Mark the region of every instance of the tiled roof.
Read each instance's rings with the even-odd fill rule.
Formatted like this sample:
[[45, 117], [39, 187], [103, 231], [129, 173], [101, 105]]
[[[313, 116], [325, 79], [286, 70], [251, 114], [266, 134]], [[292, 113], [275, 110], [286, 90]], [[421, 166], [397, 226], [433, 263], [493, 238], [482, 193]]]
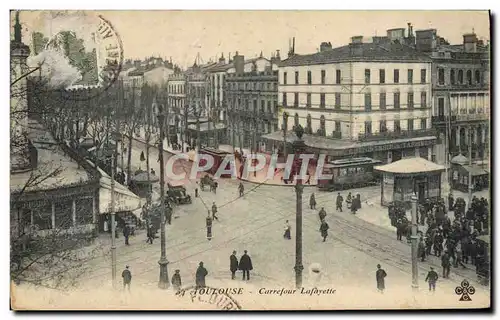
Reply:
[[235, 66], [234, 65], [231, 61], [231, 63], [225, 63], [219, 62], [218, 64], [208, 70], [210, 72], [221, 72], [226, 71], [231, 68]]
[[145, 73], [157, 68], [166, 67], [163, 65], [147, 64], [149, 65], [141, 66], [135, 70], [129, 72], [128, 75], [129, 76], [141, 76]]
[[415, 49], [399, 43], [391, 42], [393, 43], [376, 44], [378, 43], [363, 43], [352, 45], [348, 45], [317, 53], [306, 55], [295, 55], [281, 62], [279, 66], [295, 66], [306, 65], [323, 64], [347, 61], [407, 61], [412, 61], [431, 62], [430, 58], [426, 55], [419, 52]]
[[407, 158], [384, 165], [375, 167], [374, 169], [384, 172], [400, 174], [411, 174], [428, 172], [443, 171], [445, 170], [445, 167], [443, 166], [427, 160], [420, 157], [415, 157], [411, 158]]

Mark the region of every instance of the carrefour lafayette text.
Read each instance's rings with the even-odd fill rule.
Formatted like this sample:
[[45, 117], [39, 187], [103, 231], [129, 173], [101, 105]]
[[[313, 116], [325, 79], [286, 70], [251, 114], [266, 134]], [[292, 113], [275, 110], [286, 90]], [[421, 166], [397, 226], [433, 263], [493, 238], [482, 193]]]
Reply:
[[[278, 163], [278, 155], [274, 154], [270, 156], [270, 160], [268, 162], [265, 154], [254, 153], [247, 156], [241, 174], [241, 178], [247, 179], [251, 173], [267, 170], [267, 179], [273, 179], [277, 169], [283, 169], [283, 179], [289, 179], [292, 172], [297, 179], [308, 179], [308, 173], [309, 161], [317, 157], [313, 154], [289, 154], [285, 163]], [[214, 157], [208, 154], [202, 154], [198, 153], [194, 157], [192, 165], [190, 169], [189, 179], [194, 180], [197, 178], [197, 173], [209, 170], [213, 172], [213, 168], [216, 167], [215, 178], [220, 178], [222, 175], [229, 176], [233, 179], [238, 179], [235, 157], [230, 154], [226, 155], [217, 165]], [[174, 172], [175, 162], [179, 160], [190, 161], [190, 156], [186, 153], [180, 153], [171, 156], [166, 163], [166, 174], [169, 179], [174, 180], [185, 180], [188, 173], [187, 170], [176, 173]], [[323, 174], [323, 168], [325, 164], [326, 154], [320, 154], [317, 159], [315, 174], [315, 179], [321, 179], [328, 180], [332, 179], [333, 174]], [[300, 169], [294, 168], [297, 158], [301, 161]]]
[[300, 290], [296, 289], [289, 289], [285, 288], [275, 289], [260, 288], [258, 292], [259, 294], [266, 295], [275, 295], [280, 296], [287, 295], [291, 295], [299, 293], [299, 294], [312, 296], [313, 295], [322, 295], [335, 294], [336, 290], [331, 288], [325, 289], [319, 289], [315, 287], [310, 289], [302, 288]]

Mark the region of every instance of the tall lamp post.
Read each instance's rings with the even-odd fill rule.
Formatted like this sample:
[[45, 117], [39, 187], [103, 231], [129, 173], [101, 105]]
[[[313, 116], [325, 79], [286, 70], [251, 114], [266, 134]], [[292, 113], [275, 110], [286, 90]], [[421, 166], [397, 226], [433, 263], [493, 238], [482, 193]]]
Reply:
[[[298, 289], [302, 288], [302, 272], [304, 268], [302, 261], [302, 196], [304, 187], [302, 183], [301, 174], [302, 174], [301, 169], [302, 166], [301, 161], [293, 161], [297, 165], [295, 173], [299, 175], [295, 177], [296, 183], [295, 187], [296, 197], [296, 251], [295, 268], [294, 266], [295, 274], [295, 280], [296, 288]], [[293, 149], [295, 154], [296, 160], [299, 160], [300, 154], [304, 152], [305, 148], [305, 144], [302, 138], [304, 131], [301, 125], [295, 126], [295, 133], [297, 137], [293, 144]]]
[[168, 278], [168, 264], [169, 262], [166, 257], [166, 241], [165, 228], [166, 220], [165, 209], [166, 211], [165, 202], [165, 193], [164, 166], [163, 148], [164, 134], [164, 122], [165, 116], [163, 112], [163, 107], [160, 103], [159, 108], [159, 113], [157, 117], [159, 122], [159, 128], [160, 140], [158, 146], [160, 165], [160, 202], [161, 200], [160, 208], [161, 212], [160, 214], [161, 220], [160, 224], [161, 250], [161, 256], [159, 262], [160, 268], [160, 272], [159, 281], [158, 285], [160, 289], [168, 289], [170, 284]]
[[414, 193], [411, 197], [411, 246], [412, 268], [412, 289], [416, 291], [418, 288], [418, 251], [417, 242], [418, 238], [417, 231], [417, 197]]
[[283, 151], [285, 162], [287, 158], [287, 153], [286, 138], [288, 127], [288, 114], [289, 113], [285, 112], [283, 114], [283, 127], [282, 125], [283, 133]]

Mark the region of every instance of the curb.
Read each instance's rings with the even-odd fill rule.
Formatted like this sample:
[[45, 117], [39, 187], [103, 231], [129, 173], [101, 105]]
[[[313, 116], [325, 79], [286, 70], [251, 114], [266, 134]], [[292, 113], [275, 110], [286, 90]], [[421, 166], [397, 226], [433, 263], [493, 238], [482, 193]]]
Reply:
[[[158, 149], [158, 147], [151, 143], [146, 143], [146, 141], [141, 138], [132, 137], [133, 140], [140, 142], [144, 144], [148, 144], [151, 147]], [[169, 153], [171, 155], [176, 155], [176, 153], [175, 153], [170, 150], [163, 148], [163, 151]], [[128, 139], [129, 137], [130, 136], [124, 134], [122, 135]], [[193, 162], [193, 160], [191, 159], [188, 160], [191, 162]]]

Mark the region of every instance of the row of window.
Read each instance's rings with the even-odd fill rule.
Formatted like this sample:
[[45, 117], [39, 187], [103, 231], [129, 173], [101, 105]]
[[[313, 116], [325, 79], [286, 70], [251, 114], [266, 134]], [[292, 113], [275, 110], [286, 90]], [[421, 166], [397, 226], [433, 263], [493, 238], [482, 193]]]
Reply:
[[[326, 135], [326, 120], [324, 115], [321, 115], [320, 120], [320, 127], [318, 131], [322, 133], [322, 135]], [[383, 133], [388, 132], [387, 123], [386, 119], [379, 121], [379, 132]], [[372, 121], [365, 121], [365, 134], [372, 134]], [[407, 131], [414, 131], [414, 121], [417, 119], [407, 119]], [[394, 120], [394, 132], [401, 132], [401, 120]], [[427, 119], [423, 118], [420, 121], [420, 130], [427, 130]], [[306, 120], [306, 128], [312, 129], [312, 118], [310, 114], [308, 114]], [[335, 123], [335, 132], [341, 132], [341, 121], [336, 120]], [[299, 126], [300, 122], [298, 113], [295, 113], [294, 118], [294, 126]], [[285, 122], [285, 127], [287, 124]]]
[[[480, 84], [483, 82], [482, 75], [479, 69], [474, 72], [474, 79], [471, 70], [466, 70], [466, 78], [464, 79], [464, 70], [449, 69], [449, 77], [450, 81], [448, 82], [452, 85], [459, 84], [468, 84], [466, 85]], [[444, 68], [438, 68], [438, 85], [445, 85], [445, 72], [446, 72]]]
[[[386, 69], [379, 69], [378, 72], [378, 84], [386, 84]], [[367, 84], [372, 83], [372, 78], [371, 69], [365, 69], [364, 78], [365, 76], [364, 83]], [[393, 69], [393, 83], [397, 84], [400, 83], [400, 69]], [[427, 83], [427, 69], [420, 69], [420, 83]], [[407, 69], [407, 83], [411, 84], [414, 82], [413, 69]], [[335, 84], [342, 84], [342, 74], [341, 70], [336, 70], [335, 75]], [[326, 78], [327, 74], [325, 70], [321, 70], [320, 76], [320, 80], [319, 84], [326, 84]], [[312, 71], [307, 71], [307, 84], [312, 86], [313, 80]], [[299, 71], [295, 71], [294, 84], [298, 85], [299, 83], [300, 75]], [[286, 85], [288, 84], [288, 73], [284, 71], [283, 76], [283, 84]]]
[[258, 90], [277, 91], [278, 89], [278, 84], [275, 82], [229, 82], [228, 81], [227, 86], [229, 90]]
[[[365, 111], [372, 111], [372, 93], [364, 93], [364, 105]], [[387, 102], [387, 94], [382, 92], [383, 93], [379, 93], [379, 98], [378, 105], [381, 110], [384, 110], [388, 107]], [[401, 93], [396, 91], [393, 95], [393, 102], [394, 100], [393, 109], [401, 109]], [[408, 109], [412, 109], [416, 107], [414, 99], [414, 93], [412, 92], [407, 93], [406, 105]], [[427, 92], [420, 92], [420, 108], [427, 108]], [[341, 93], [335, 93], [335, 103], [334, 105], [335, 109], [340, 109], [342, 105], [341, 104]], [[326, 93], [320, 93], [320, 101], [319, 108], [326, 108]], [[311, 107], [312, 94], [307, 92], [306, 97], [306, 107]], [[294, 100], [293, 107], [299, 107], [299, 93], [294, 93]], [[283, 97], [282, 103], [284, 107], [288, 107], [287, 93], [283, 93]]]
[[[382, 120], [380, 121], [379, 122], [379, 132], [384, 133], [384, 132], [388, 132], [387, 126], [387, 122], [386, 120]], [[373, 133], [372, 128], [372, 121], [365, 121], [365, 134], [371, 134]], [[407, 127], [406, 131], [413, 131], [414, 129], [414, 123], [415, 119], [408, 119], [407, 122]], [[401, 121], [399, 120], [394, 120], [394, 132], [400, 132], [402, 131], [401, 126]], [[426, 130], [427, 128], [427, 119], [423, 118], [421, 119], [420, 120], [420, 130]]]

